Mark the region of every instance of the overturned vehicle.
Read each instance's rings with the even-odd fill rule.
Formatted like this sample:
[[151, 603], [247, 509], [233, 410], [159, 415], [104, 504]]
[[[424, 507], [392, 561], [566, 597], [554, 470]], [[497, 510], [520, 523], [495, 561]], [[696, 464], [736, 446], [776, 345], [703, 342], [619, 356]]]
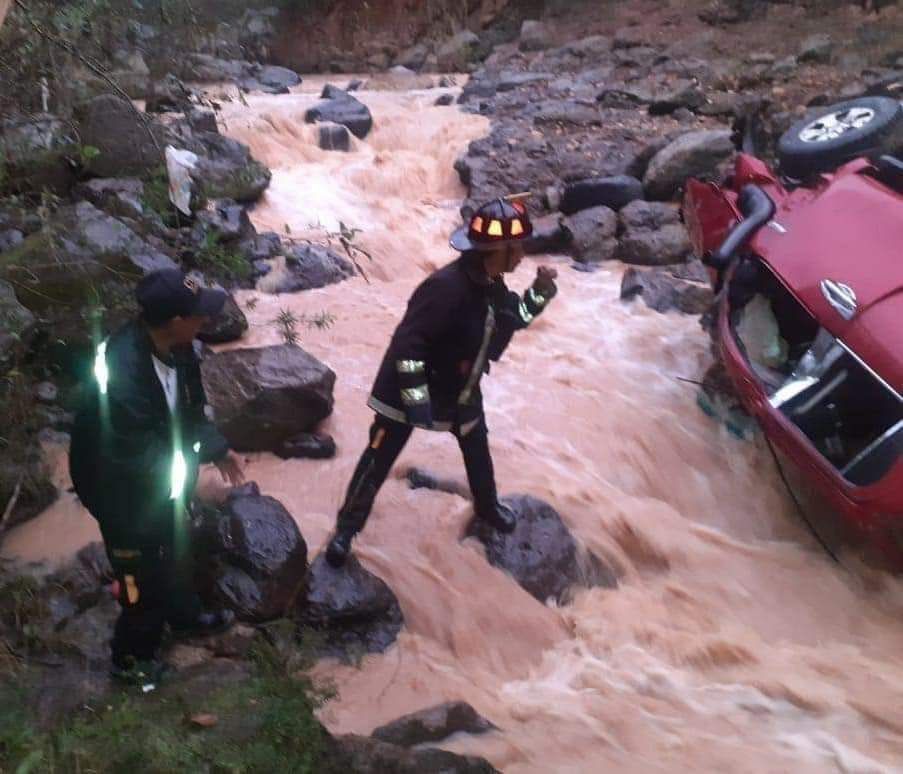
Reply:
[[810, 512], [813, 526], [858, 547], [868, 560], [903, 570], [903, 269], [903, 161], [891, 153], [902, 144], [903, 104], [888, 98], [865, 98], [829, 107], [790, 129], [779, 142], [777, 173], [751, 154], [739, 154], [734, 171], [724, 184], [689, 180], [682, 211], [696, 252], [708, 266], [719, 295], [717, 334], [728, 374], [746, 409], [756, 418]]

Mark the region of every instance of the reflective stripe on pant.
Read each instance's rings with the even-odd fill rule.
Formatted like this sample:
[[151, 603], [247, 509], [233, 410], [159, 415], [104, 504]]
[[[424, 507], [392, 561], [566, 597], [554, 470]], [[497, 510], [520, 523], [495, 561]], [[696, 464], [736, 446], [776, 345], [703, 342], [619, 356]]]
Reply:
[[[360, 459], [350, 482], [344, 503], [337, 516], [337, 529], [358, 532], [364, 528], [377, 495], [399, 455], [404, 448], [413, 431], [411, 426], [378, 415], [370, 429], [370, 442]], [[469, 484], [474, 500], [475, 508], [478, 513], [495, 508], [497, 496], [493, 466], [488, 441], [488, 431], [484, 418], [477, 425], [466, 436], [456, 436], [463, 456]]]
[[149, 660], [154, 658], [160, 645], [165, 624], [186, 627], [196, 622], [201, 610], [200, 600], [194, 590], [190, 563], [175, 561], [172, 550], [159, 546], [146, 546], [139, 548], [108, 546], [108, 552], [119, 587], [119, 600], [122, 610], [115, 626], [111, 647], [114, 666], [128, 669], [132, 660]]

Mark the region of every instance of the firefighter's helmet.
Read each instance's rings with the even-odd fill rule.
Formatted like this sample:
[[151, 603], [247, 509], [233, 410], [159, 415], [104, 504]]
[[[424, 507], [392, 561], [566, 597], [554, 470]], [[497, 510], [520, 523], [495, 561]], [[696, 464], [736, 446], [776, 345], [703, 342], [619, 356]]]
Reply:
[[533, 228], [528, 212], [521, 198], [510, 197], [506, 199], [501, 198], [493, 200], [479, 207], [471, 217], [467, 225], [462, 226], [453, 233], [449, 244], [457, 251], [478, 250], [482, 251], [491, 250], [509, 243], [520, 241], [532, 235]]

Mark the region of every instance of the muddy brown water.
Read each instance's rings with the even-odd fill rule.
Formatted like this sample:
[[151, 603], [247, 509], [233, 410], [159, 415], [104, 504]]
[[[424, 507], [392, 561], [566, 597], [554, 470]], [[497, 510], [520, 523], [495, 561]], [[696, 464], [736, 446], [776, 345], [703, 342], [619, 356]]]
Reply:
[[[832, 564], [800, 525], [762, 444], [738, 441], [696, 409], [694, 390], [674, 377], [699, 377], [709, 360], [707, 342], [695, 318], [660, 314], [618, 301], [621, 268], [613, 263], [590, 275], [572, 271], [563, 257], [549, 256], [561, 271], [561, 293], [545, 315], [519, 337], [485, 383], [491, 439], [501, 492], [528, 492], [552, 503], [582, 542], [624, 569], [620, 589], [583, 591], [568, 607], [543, 606], [485, 561], [477, 544], [459, 539], [471, 511], [457, 496], [408, 489], [399, 472], [415, 464], [464, 480], [455, 440], [442, 434], [416, 433], [383, 491], [356, 549], [364, 564], [386, 580], [399, 597], [407, 623], [395, 647], [355, 668], [322, 663], [317, 672], [335, 681], [340, 695], [320, 712], [332, 731], [366, 733], [399, 715], [450, 699], [465, 699], [502, 730], [487, 736], [449, 740], [448, 749], [485, 756], [505, 772], [833, 772], [903, 772], [903, 585], [879, 576], [853, 575]], [[464, 192], [451, 165], [470, 141], [488, 132], [486, 119], [432, 106], [438, 92], [362, 92], [377, 128], [348, 155], [320, 151], [302, 117], [324, 82], [312, 77], [292, 95], [227, 103], [223, 128], [274, 169], [272, 186], [251, 216], [258, 229], [318, 238], [343, 222], [362, 231], [356, 239], [374, 258], [361, 260], [370, 282], [358, 278], [330, 288], [292, 295], [238, 294], [252, 325], [241, 346], [277, 343], [281, 337], [272, 322], [282, 309], [311, 316], [326, 310], [337, 318], [330, 330], [301, 329], [301, 344], [338, 372], [335, 413], [325, 424], [341, 450], [333, 461], [286, 461], [264, 454], [250, 456], [249, 477], [288, 506], [314, 552], [323, 546], [372, 417], [364, 403], [383, 350], [412, 289], [428, 273], [454, 257], [446, 242]], [[59, 560], [98, 535], [90, 518], [66, 495], [44, 515], [10, 533], [3, 552], [25, 560]], [[529, 285], [537, 262], [528, 258], [509, 283], [520, 290]], [[211, 496], [222, 486], [208, 471], [202, 485]]]

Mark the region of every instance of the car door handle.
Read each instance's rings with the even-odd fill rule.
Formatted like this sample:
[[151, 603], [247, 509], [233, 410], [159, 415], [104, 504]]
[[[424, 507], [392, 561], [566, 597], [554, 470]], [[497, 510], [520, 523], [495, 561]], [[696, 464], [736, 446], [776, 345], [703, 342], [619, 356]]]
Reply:
[[849, 286], [829, 279], [821, 280], [820, 286], [823, 295], [830, 305], [846, 320], [851, 320], [855, 315], [858, 308], [856, 293]]

